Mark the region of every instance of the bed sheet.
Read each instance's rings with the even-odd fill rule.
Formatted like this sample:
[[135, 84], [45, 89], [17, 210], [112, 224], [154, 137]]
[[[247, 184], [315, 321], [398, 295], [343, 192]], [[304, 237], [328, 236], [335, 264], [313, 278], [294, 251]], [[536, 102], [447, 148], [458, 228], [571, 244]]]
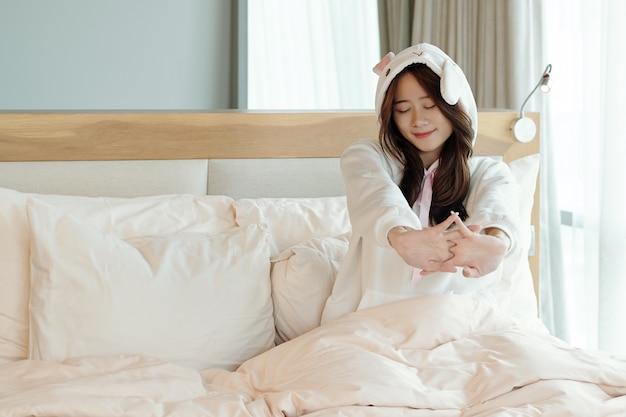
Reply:
[[450, 294], [415, 298], [353, 313], [273, 348], [243, 363], [237, 370], [207, 369], [201, 371], [143, 356], [78, 358], [59, 363], [24, 360], [0, 366], [0, 416], [44, 415], [67, 416], [83, 415], [94, 416], [271, 416], [344, 417], [413, 416], [457, 417], [512, 416], [626, 416], [626, 360], [600, 352], [576, 349], [549, 335], [539, 326], [533, 329], [522, 327], [511, 317], [461, 295]]

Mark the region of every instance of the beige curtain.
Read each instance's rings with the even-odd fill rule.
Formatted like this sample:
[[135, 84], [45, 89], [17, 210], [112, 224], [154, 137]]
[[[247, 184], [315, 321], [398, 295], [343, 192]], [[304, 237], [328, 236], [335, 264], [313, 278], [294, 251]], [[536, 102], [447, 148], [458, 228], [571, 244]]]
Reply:
[[465, 72], [472, 87], [479, 108], [497, 108], [518, 109], [536, 82], [535, 78], [540, 76], [545, 65], [541, 59], [541, 0], [379, 0], [381, 43], [382, 55], [388, 51], [396, 52], [412, 44], [423, 42], [433, 43], [451, 56]]
[[380, 46], [381, 58], [389, 52], [397, 53], [411, 45], [412, 39], [411, 39], [413, 19], [414, 0], [378, 0], [379, 29], [380, 33]]

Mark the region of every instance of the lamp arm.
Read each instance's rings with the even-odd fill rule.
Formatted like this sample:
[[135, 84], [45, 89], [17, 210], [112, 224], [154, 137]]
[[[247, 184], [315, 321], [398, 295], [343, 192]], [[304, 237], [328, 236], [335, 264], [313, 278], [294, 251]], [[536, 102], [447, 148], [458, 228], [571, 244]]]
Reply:
[[[525, 143], [530, 142], [535, 137], [536, 131], [536, 127], [535, 123], [532, 119], [524, 117], [524, 109], [528, 101], [538, 88], [543, 85], [547, 87], [552, 67], [549, 63], [539, 81], [526, 98], [523, 103], [520, 110], [520, 117], [516, 120], [511, 129], [516, 140]], [[549, 91], [549, 86], [548, 88], [545, 92]]]
[[520, 110], [520, 118], [523, 118], [524, 116], [524, 108], [528, 101], [532, 96], [535, 92], [540, 86], [542, 82], [542, 80], [541, 79], [527, 97], [523, 103]]
[[548, 64], [545, 69], [539, 81], [527, 97], [523, 103], [520, 110], [520, 118], [524, 118], [524, 108], [528, 101], [532, 96], [535, 92], [541, 85], [544, 81], [544, 77], [551, 72], [552, 66], [551, 64]]

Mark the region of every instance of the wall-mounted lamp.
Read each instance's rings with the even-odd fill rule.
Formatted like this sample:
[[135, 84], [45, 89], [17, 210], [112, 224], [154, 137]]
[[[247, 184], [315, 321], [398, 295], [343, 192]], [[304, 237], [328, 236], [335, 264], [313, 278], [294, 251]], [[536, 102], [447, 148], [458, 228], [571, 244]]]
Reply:
[[520, 117], [515, 122], [512, 128], [515, 139], [521, 142], [530, 142], [536, 136], [536, 126], [533, 120], [524, 116], [524, 108], [528, 101], [538, 88], [539, 90], [545, 93], [549, 92], [550, 88], [548, 84], [552, 67], [552, 65], [548, 64], [543, 73], [540, 80], [522, 104], [520, 111]]

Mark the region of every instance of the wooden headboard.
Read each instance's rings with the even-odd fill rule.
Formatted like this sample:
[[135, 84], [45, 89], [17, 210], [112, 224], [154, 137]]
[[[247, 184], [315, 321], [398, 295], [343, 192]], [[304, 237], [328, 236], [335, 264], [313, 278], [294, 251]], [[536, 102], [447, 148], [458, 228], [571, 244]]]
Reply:
[[[36, 113], [0, 112], [0, 161], [132, 160], [246, 158], [337, 157], [348, 144], [359, 138], [377, 137], [377, 126], [374, 113], [365, 112], [265, 113], [235, 111], [200, 113], [66, 113]], [[479, 112], [479, 132], [475, 150], [475, 155], [502, 155], [508, 161], [539, 151], [539, 139], [526, 144], [515, 141], [510, 133], [510, 124], [519, 116], [516, 112]], [[538, 124], [538, 115], [529, 113], [527, 117], [534, 118]]]
[[[356, 139], [377, 137], [377, 124], [374, 112], [256, 112], [221, 111], [211, 112], [0, 112], [0, 162], [47, 161], [91, 161], [280, 158], [338, 158], [345, 147]], [[519, 113], [511, 111], [481, 111], [479, 115], [479, 130], [474, 155], [500, 155], [508, 162], [527, 155], [539, 153], [539, 137], [529, 143], [516, 142], [509, 130]], [[538, 262], [539, 191], [537, 186], [532, 221], [536, 228], [535, 254], [530, 261], [537, 290]], [[539, 115], [535, 113], [525, 114], [539, 125]]]

